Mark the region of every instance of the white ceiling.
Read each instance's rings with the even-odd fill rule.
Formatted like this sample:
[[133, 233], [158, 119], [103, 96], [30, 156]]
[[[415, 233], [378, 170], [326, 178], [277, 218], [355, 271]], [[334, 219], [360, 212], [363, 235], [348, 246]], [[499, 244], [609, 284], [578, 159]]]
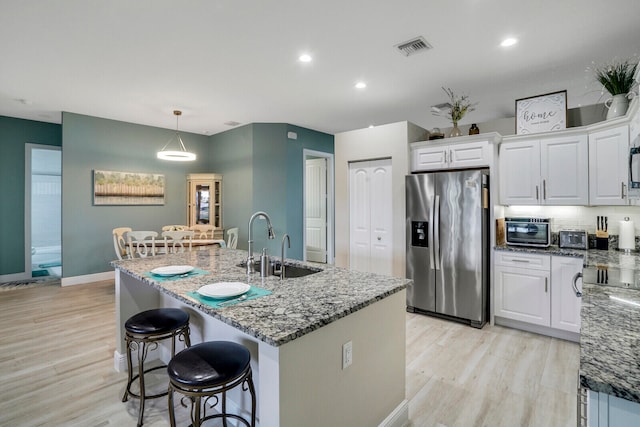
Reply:
[[[637, 59], [640, 52], [640, 0], [435, 0], [270, 0], [199, 0], [177, 1], [155, 0], [69, 0], [45, 1], [0, 0], [0, 115], [59, 123], [63, 111], [167, 128], [175, 128], [174, 109], [183, 109], [179, 130], [209, 135], [231, 129], [225, 122], [285, 122], [333, 134], [369, 126], [407, 120], [427, 128], [449, 126], [447, 119], [431, 115], [430, 106], [448, 100], [441, 87], [448, 87], [478, 102], [476, 110], [463, 119], [462, 124], [514, 116], [514, 99], [567, 89], [569, 108], [605, 101], [589, 67], [619, 59]], [[405, 58], [393, 46], [422, 35], [434, 49]], [[501, 48], [498, 43], [509, 35], [521, 41], [511, 48]], [[309, 65], [298, 62], [297, 57], [305, 51], [315, 58]], [[353, 88], [360, 79], [369, 85], [364, 91]]]

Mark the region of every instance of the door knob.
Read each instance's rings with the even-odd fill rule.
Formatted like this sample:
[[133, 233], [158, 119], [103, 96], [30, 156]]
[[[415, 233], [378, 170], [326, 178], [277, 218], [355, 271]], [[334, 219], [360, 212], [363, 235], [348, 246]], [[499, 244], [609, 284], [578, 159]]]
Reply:
[[380, 241], [381, 239], [380, 235], [379, 237], [378, 235], [377, 240]]

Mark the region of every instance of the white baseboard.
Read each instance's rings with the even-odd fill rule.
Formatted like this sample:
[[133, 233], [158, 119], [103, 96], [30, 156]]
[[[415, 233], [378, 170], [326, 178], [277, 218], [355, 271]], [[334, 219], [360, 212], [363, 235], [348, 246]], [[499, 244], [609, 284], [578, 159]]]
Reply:
[[117, 372], [125, 372], [127, 371], [127, 367], [126, 354], [120, 354], [116, 349], [114, 352], [114, 370]]
[[408, 408], [408, 400], [405, 399], [380, 423], [378, 427], [403, 427], [409, 424]]
[[61, 286], [67, 286], [83, 284], [102, 281], [109, 280], [113, 280], [115, 277], [115, 271], [110, 271], [106, 272], [85, 275], [70, 277], [63, 277], [61, 281]]

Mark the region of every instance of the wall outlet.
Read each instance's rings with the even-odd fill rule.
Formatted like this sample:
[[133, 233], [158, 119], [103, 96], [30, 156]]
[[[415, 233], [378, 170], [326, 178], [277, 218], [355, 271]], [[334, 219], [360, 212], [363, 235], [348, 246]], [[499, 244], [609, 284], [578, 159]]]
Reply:
[[348, 341], [347, 343], [343, 344], [342, 349], [342, 369], [346, 369], [348, 367], [352, 364], [353, 355], [352, 346], [352, 341]]

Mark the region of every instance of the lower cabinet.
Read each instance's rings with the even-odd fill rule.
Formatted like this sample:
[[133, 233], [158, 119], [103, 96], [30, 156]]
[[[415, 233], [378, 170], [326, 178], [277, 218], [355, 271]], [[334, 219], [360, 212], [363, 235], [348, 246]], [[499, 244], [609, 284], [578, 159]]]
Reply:
[[634, 402], [604, 393], [588, 390], [588, 427], [608, 427], [631, 426], [640, 426], [640, 403]]
[[499, 318], [508, 319], [548, 328], [575, 333], [580, 332], [580, 306], [581, 300], [574, 291], [574, 282], [580, 292], [582, 285], [580, 275], [583, 264], [582, 258], [528, 254], [513, 252], [496, 251], [495, 255], [494, 276], [494, 315]]

